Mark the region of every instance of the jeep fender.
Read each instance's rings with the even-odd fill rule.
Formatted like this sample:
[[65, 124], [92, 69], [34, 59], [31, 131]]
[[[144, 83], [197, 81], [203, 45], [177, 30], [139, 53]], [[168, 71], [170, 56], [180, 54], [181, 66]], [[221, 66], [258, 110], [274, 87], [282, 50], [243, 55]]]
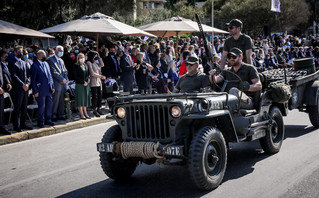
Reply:
[[317, 103], [319, 91], [319, 80], [315, 80], [317, 81], [312, 81], [307, 84], [306, 89], [304, 93], [305, 94], [307, 94], [307, 97], [303, 96], [304, 102], [304, 104], [309, 105], [316, 105]]
[[222, 133], [224, 137], [226, 142], [238, 142], [238, 139], [234, 125], [234, 124], [229, 111], [227, 110], [216, 110], [212, 111], [208, 114], [197, 114], [195, 115], [193, 114], [183, 117], [183, 119], [187, 124], [191, 119], [192, 121], [192, 127], [195, 127], [194, 130], [198, 130], [203, 127], [208, 126], [213, 126], [218, 128]]

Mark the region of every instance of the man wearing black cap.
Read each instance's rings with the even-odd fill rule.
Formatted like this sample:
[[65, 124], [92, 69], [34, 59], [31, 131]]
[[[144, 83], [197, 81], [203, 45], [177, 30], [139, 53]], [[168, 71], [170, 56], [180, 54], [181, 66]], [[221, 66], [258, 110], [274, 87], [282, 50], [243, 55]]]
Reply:
[[252, 57], [251, 57], [253, 45], [252, 40], [249, 36], [241, 33], [243, 26], [242, 22], [238, 19], [234, 19], [225, 25], [229, 26], [228, 27], [229, 34], [232, 35], [228, 38], [227, 38], [224, 44], [220, 67], [222, 68], [223, 70], [225, 66], [228, 53], [231, 49], [235, 47], [240, 49], [243, 53], [243, 62], [250, 64], [252, 64]]
[[173, 91], [175, 93], [181, 92], [182, 93], [186, 93], [184, 92], [190, 93], [199, 92], [201, 88], [209, 88], [210, 84], [208, 76], [198, 71], [199, 64], [199, 60], [197, 56], [195, 55], [191, 55], [186, 61], [186, 63], [187, 73], [180, 77], [180, 78]]
[[[211, 81], [214, 79], [217, 84], [225, 80], [229, 81], [226, 87], [226, 91], [233, 95], [237, 96], [237, 98], [241, 98], [241, 108], [246, 109], [252, 109], [254, 106], [253, 99], [256, 92], [262, 90], [262, 85], [257, 71], [255, 67], [251, 65], [242, 62], [243, 56], [242, 51], [237, 48], [232, 48], [227, 55], [228, 61], [231, 66], [232, 67], [228, 70], [236, 74], [241, 78], [242, 82], [238, 84], [238, 78], [233, 74], [229, 72], [223, 71], [216, 77], [216, 70], [214, 69], [210, 71], [210, 79]], [[243, 92], [239, 91], [240, 88]]]

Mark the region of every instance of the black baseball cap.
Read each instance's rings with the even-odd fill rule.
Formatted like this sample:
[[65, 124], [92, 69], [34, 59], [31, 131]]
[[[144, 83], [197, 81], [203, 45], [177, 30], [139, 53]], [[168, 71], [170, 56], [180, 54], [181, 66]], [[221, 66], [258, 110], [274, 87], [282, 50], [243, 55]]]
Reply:
[[242, 51], [238, 48], [232, 48], [228, 54], [227, 56], [231, 55], [238, 56], [242, 56], [243, 55]]
[[242, 23], [243, 25], [242, 21], [241, 21], [238, 19], [233, 19], [228, 23], [225, 24], [228, 26], [232, 26], [241, 27], [242, 29]]
[[195, 63], [199, 64], [199, 60], [197, 56], [195, 55], [191, 55], [191, 57], [190, 55], [186, 61], [186, 64], [195, 64]]

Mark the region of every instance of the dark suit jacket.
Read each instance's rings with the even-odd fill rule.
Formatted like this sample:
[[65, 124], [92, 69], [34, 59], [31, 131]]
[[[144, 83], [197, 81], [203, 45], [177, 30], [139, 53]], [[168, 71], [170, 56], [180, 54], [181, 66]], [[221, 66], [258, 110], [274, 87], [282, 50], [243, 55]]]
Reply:
[[85, 82], [89, 83], [89, 70], [87, 65], [85, 64], [84, 64], [87, 70], [85, 77], [84, 76], [84, 72], [80, 66], [76, 62], [73, 66], [73, 72], [76, 84], [84, 84]]
[[[117, 58], [113, 53], [109, 53], [109, 55], [103, 60], [105, 60], [104, 64], [106, 65], [102, 68], [102, 74], [106, 76], [107, 77], [111, 77], [116, 79], [119, 75], [120, 77], [120, 65], [117, 60]], [[114, 59], [112, 57], [113, 55]]]
[[8, 68], [8, 64], [6, 67], [1, 61], [1, 66], [3, 74], [3, 77], [9, 85], [10, 84], [12, 83], [11, 75]]
[[51, 90], [54, 89], [54, 85], [52, 77], [49, 66], [47, 62], [44, 62], [45, 65], [47, 70], [49, 73], [50, 79], [48, 79], [45, 72], [42, 68], [39, 62], [40, 61], [36, 61], [32, 64], [31, 69], [31, 82], [33, 93], [34, 94], [39, 93], [39, 96], [46, 96], [53, 91]]
[[[15, 58], [11, 60], [8, 65], [12, 80], [12, 85], [14, 90], [20, 91], [24, 91], [22, 87], [26, 84], [30, 84], [31, 82], [30, 77], [28, 74], [27, 70], [27, 66], [23, 60], [20, 60], [20, 63], [18, 62], [16, 58]], [[21, 66], [20, 64], [21, 62]]]
[[276, 57], [278, 61], [279, 64], [283, 64], [288, 62], [287, 61], [284, 56], [284, 55], [279, 56], [281, 55], [277, 55]]
[[120, 60], [120, 66], [122, 71], [121, 76], [121, 80], [124, 81], [132, 81], [133, 79], [133, 62], [130, 63], [129, 56], [124, 53]]
[[47, 59], [47, 61], [50, 67], [51, 74], [53, 78], [54, 84], [56, 91], [61, 91], [63, 86], [66, 91], [67, 85], [61, 83], [63, 80], [64, 79], [68, 80], [68, 72], [65, 66], [64, 62], [60, 57], [59, 59], [61, 63], [62, 66], [60, 66], [58, 61], [55, 55]]

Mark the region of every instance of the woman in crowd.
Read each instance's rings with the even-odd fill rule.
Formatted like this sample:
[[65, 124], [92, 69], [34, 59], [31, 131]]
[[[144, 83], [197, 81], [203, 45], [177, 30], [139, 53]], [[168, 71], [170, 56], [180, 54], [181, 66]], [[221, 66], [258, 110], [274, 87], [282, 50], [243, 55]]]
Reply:
[[99, 116], [104, 114], [100, 110], [102, 98], [102, 84], [101, 80], [105, 80], [106, 78], [105, 76], [101, 75], [101, 67], [105, 67], [103, 61], [98, 52], [94, 51], [90, 51], [88, 54], [88, 58], [86, 62], [88, 66], [90, 74], [90, 86], [92, 94], [92, 104], [93, 114], [97, 117], [101, 117]]
[[79, 108], [80, 115], [81, 119], [90, 119], [90, 118], [87, 113], [87, 107], [90, 106], [90, 97], [89, 76], [89, 72], [88, 67], [85, 62], [85, 56], [83, 53], [79, 53], [77, 57], [77, 60], [73, 67], [73, 71], [76, 84], [75, 89], [75, 106]]
[[146, 55], [142, 52], [138, 52], [136, 56], [137, 62], [137, 67], [134, 69], [136, 70], [135, 75], [136, 81], [139, 91], [139, 93], [144, 94], [142, 93], [147, 93], [148, 89], [149, 91], [149, 87], [150, 81], [148, 76], [149, 72], [154, 68], [152, 66], [144, 61], [144, 56]]
[[170, 79], [170, 82], [168, 82], [168, 87], [171, 92], [173, 91], [174, 87], [177, 83], [179, 79], [178, 74], [176, 70], [175, 61], [173, 60], [169, 62], [168, 67], [168, 79]]

